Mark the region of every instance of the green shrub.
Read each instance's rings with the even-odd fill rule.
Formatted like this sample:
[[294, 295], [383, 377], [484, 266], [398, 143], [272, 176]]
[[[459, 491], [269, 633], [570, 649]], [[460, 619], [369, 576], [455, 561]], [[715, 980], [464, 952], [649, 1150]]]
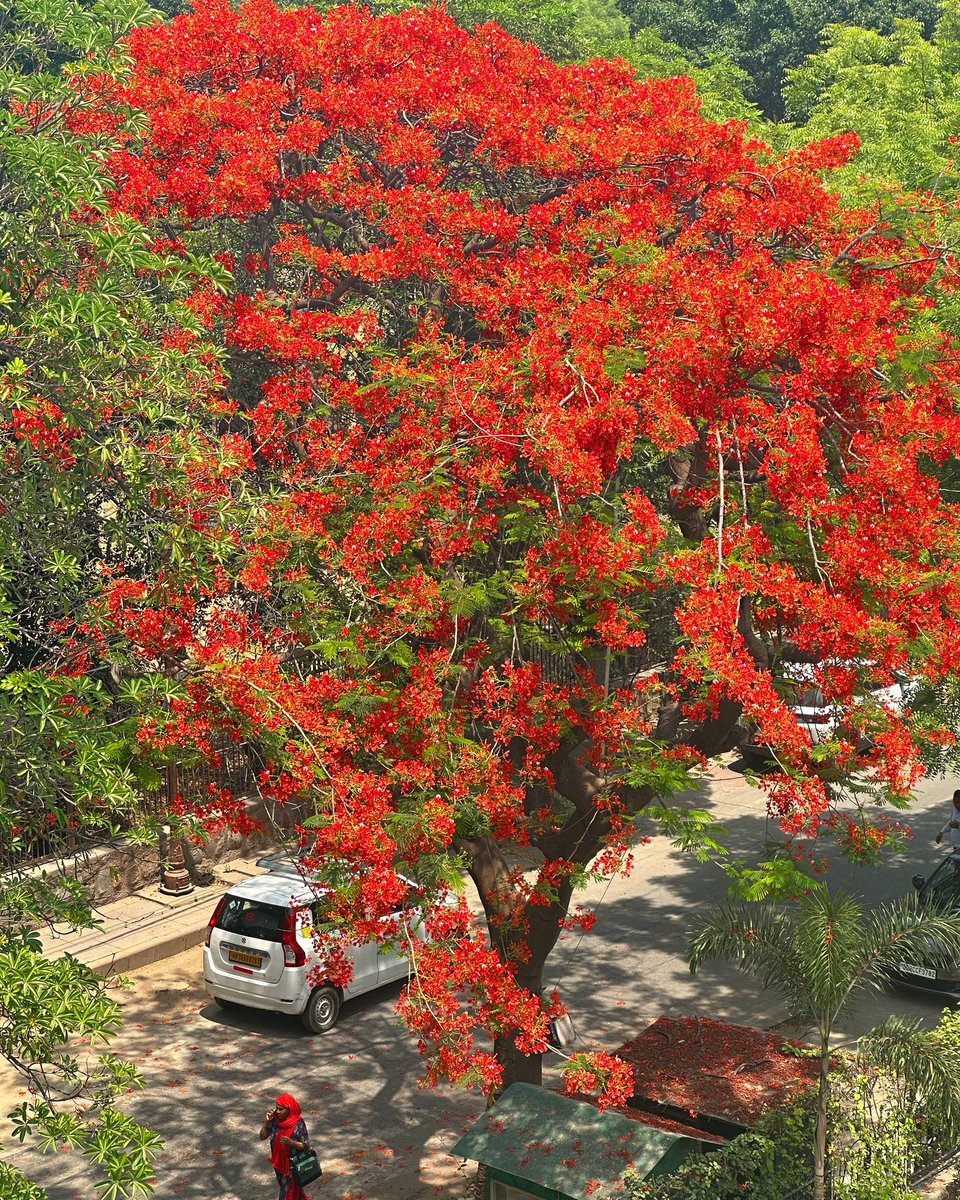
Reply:
[[811, 1147], [813, 1135], [812, 1097], [770, 1113], [759, 1122], [755, 1131], [743, 1134], [721, 1148], [691, 1160], [674, 1174], [649, 1181], [627, 1175], [628, 1194], [635, 1200], [741, 1200], [746, 1194], [758, 1200], [803, 1200], [812, 1179]]

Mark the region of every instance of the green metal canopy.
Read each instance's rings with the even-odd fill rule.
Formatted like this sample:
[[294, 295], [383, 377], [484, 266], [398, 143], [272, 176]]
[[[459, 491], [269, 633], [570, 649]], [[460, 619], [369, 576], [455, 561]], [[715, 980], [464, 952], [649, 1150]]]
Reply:
[[591, 1104], [524, 1083], [513, 1083], [449, 1153], [484, 1164], [501, 1179], [523, 1181], [535, 1185], [535, 1195], [596, 1199], [623, 1191], [622, 1175], [632, 1169], [643, 1179], [674, 1172], [689, 1154], [699, 1152], [701, 1145], [697, 1140], [660, 1130], [613, 1112], [601, 1112]]

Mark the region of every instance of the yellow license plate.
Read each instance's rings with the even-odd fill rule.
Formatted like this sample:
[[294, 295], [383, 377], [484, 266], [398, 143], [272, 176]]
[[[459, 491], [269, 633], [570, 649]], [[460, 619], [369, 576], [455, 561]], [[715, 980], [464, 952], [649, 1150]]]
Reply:
[[262, 956], [258, 954], [236, 950], [230, 950], [228, 953], [228, 958], [230, 962], [239, 963], [259, 968], [262, 964]]

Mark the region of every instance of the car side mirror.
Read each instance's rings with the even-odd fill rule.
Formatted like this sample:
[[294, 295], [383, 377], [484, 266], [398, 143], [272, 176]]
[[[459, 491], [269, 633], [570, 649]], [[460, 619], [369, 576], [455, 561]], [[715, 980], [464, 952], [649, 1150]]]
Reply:
[[918, 874], [913, 876], [912, 882], [915, 889], [919, 890], [923, 888], [925, 881], [924, 876]]

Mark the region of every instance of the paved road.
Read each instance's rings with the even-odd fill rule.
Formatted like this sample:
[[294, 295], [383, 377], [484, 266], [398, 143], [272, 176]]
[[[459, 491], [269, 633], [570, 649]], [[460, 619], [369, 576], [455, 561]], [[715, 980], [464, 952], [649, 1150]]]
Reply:
[[[222, 1013], [202, 992], [199, 950], [138, 971], [126, 1003], [126, 1029], [115, 1049], [138, 1062], [147, 1080], [146, 1091], [130, 1096], [129, 1112], [162, 1132], [169, 1147], [159, 1169], [157, 1200], [264, 1200], [275, 1195], [272, 1174], [256, 1136], [260, 1118], [280, 1090], [299, 1096], [325, 1168], [324, 1181], [310, 1189], [317, 1200], [402, 1200], [464, 1195], [467, 1177], [446, 1151], [483, 1107], [476, 1095], [418, 1090], [417, 1052], [392, 1012], [399, 985], [346, 1004], [337, 1027], [326, 1037], [310, 1038], [290, 1018], [252, 1013]], [[674, 851], [663, 838], [639, 850], [633, 877], [592, 889], [583, 899], [599, 905], [596, 929], [581, 941], [573, 934], [559, 943], [548, 972], [570, 1007], [580, 1042], [614, 1049], [660, 1014], [698, 1013], [768, 1027], [785, 1018], [776, 998], [730, 967], [710, 965], [691, 978], [682, 955], [691, 913], [723, 896], [727, 882], [720, 871]], [[882, 870], [832, 866], [832, 880], [876, 902], [908, 890], [912, 873], [928, 871], [939, 855], [931, 843], [954, 780], [923, 786], [912, 817], [915, 839]], [[689, 802], [711, 806], [727, 827], [731, 847], [758, 860], [771, 829], [758, 811], [758, 796], [736, 771], [724, 770], [712, 782], [705, 797]], [[30, 1151], [16, 1158], [49, 1187], [52, 1200], [94, 1200], [93, 1189], [72, 1155], [41, 1158]], [[898, 992], [873, 997], [847, 1021], [846, 1032], [853, 1037], [893, 1010], [934, 1024], [941, 1005], [927, 997]]]
[[[554, 978], [562, 977], [560, 992], [575, 1016], [578, 1033], [587, 1041], [594, 1040], [614, 1049], [659, 1015], [703, 1015], [767, 1027], [784, 1020], [786, 1014], [774, 996], [764, 993], [752, 979], [727, 964], [708, 964], [691, 977], [683, 952], [693, 912], [724, 899], [728, 880], [717, 866], [699, 863], [658, 838], [637, 854], [637, 868], [631, 878], [614, 880], [600, 903], [596, 928], [578, 947], [574, 938], [557, 947]], [[914, 873], [929, 874], [944, 853], [932, 843], [945, 818], [950, 796], [960, 780], [935, 780], [921, 786], [908, 819], [914, 831], [903, 852], [887, 857], [884, 868], [856, 867], [837, 856], [830, 860], [830, 886], [844, 888], [874, 905], [910, 891]], [[734, 852], [759, 862], [779, 832], [775, 823], [766, 821], [756, 790], [746, 784], [738, 770], [718, 771], [705, 796], [688, 798], [691, 806], [710, 808], [727, 830], [726, 842]], [[943, 1004], [925, 995], [900, 990], [867, 997], [862, 1006], [848, 1015], [841, 1030], [855, 1038], [892, 1010], [934, 1024]]]

